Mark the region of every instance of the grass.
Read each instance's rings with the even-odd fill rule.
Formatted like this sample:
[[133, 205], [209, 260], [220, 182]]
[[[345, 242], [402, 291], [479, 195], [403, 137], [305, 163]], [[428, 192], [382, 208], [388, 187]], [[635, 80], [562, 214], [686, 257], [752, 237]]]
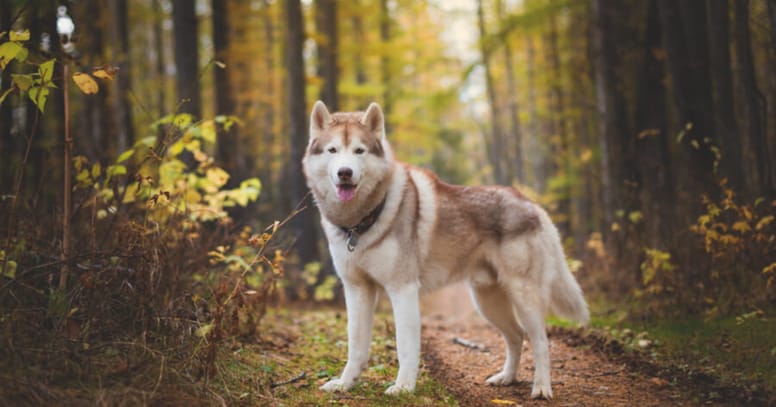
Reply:
[[[776, 309], [761, 310], [736, 316], [721, 316], [710, 319], [694, 316], [661, 319], [657, 318], [637, 320], [629, 319], [627, 306], [614, 308], [603, 303], [591, 303], [593, 317], [591, 326], [622, 342], [626, 349], [641, 351], [659, 365], [671, 364], [681, 371], [701, 372], [718, 378], [721, 385], [745, 389], [752, 393], [776, 394]], [[715, 394], [710, 394], [710, 398], [715, 398]]]
[[278, 311], [269, 314], [263, 324], [267, 332], [267, 341], [257, 344], [238, 344], [227, 354], [221, 355], [218, 367], [219, 371], [212, 386], [213, 391], [220, 394], [232, 404], [285, 406], [324, 405], [363, 406], [395, 406], [458, 405], [454, 398], [442, 385], [430, 378], [427, 371], [422, 368], [415, 393], [410, 395], [388, 396], [383, 394], [396, 375], [397, 366], [392, 318], [381, 313], [376, 316], [369, 366], [354, 389], [346, 393], [325, 393], [317, 388], [331, 378], [338, 376], [346, 361], [347, 341], [345, 315], [340, 311], [329, 310], [301, 311]]

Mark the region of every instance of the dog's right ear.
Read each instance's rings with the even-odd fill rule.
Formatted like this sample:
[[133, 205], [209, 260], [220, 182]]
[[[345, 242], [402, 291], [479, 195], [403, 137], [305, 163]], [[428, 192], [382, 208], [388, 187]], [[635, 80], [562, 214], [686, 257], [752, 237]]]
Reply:
[[326, 106], [322, 101], [319, 100], [315, 102], [312, 111], [310, 121], [310, 137], [312, 138], [315, 132], [322, 130], [331, 122], [331, 116]]

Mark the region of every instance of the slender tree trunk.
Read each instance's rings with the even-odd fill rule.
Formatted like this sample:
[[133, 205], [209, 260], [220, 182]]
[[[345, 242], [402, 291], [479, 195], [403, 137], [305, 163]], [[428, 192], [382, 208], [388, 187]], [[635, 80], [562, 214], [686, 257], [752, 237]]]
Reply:
[[[214, 55], [217, 61], [226, 62], [226, 68], [214, 67], [214, 74], [216, 115], [235, 115], [236, 104], [234, 98], [236, 93], [232, 86], [231, 74], [237, 67], [232, 65], [228, 58], [230, 50], [230, 15], [228, 2], [213, 0], [211, 4], [212, 14]], [[232, 188], [237, 186], [241, 180], [249, 176], [245, 164], [247, 152], [240, 137], [238, 126], [232, 126], [228, 129], [220, 122], [217, 126], [217, 150], [216, 157], [220, 165], [231, 175], [227, 187]]]
[[526, 72], [527, 80], [529, 120], [527, 141], [528, 151], [527, 157], [529, 162], [527, 163], [532, 172], [534, 188], [543, 193], [547, 182], [544, 163], [546, 156], [539, 143], [539, 120], [536, 90], [536, 55], [532, 37], [528, 36], [526, 39]]
[[[491, 113], [491, 133], [489, 150], [491, 153], [491, 163], [493, 168], [494, 180], [497, 184], [508, 184], [507, 176], [504, 170], [500, 152], [504, 151], [503, 138], [503, 133], [500, 122], [500, 111], [494, 86], [494, 82], [492, 77], [488, 51], [485, 48], [483, 41], [480, 41], [480, 49], [483, 68], [485, 72], [486, 87]], [[484, 15], [482, 0], [477, 0], [477, 12], [479, 33], [482, 40], [487, 34], [485, 26]]]
[[333, 111], [339, 111], [338, 86], [339, 71], [337, 66], [338, 54], [337, 13], [337, 4], [336, 0], [316, 0], [315, 5], [315, 16], [316, 28], [319, 34], [319, 38], [325, 38], [317, 44], [318, 54], [318, 75], [323, 81], [323, 85], [320, 92], [320, 99]]
[[671, 225], [673, 225], [672, 210], [674, 202], [665, 108], [666, 90], [663, 81], [665, 74], [662, 61], [658, 59], [655, 50], [661, 47], [661, 39], [656, 0], [649, 0], [643, 56], [638, 84], [636, 114], [636, 136], [641, 178], [641, 209], [647, 222], [643, 222], [645, 235], [644, 242], [647, 247], [665, 250], [669, 247]]
[[709, 44], [716, 44], [709, 48], [710, 70], [713, 82], [713, 105], [715, 132], [719, 137], [722, 158], [721, 163], [724, 175], [728, 177], [730, 184], [740, 191], [744, 185], [744, 178], [742, 170], [742, 154], [735, 114], [734, 103], [730, 52], [729, 25], [729, 0], [707, 0], [708, 21], [707, 28]]
[[129, 40], [127, 0], [115, 0], [107, 2], [112, 22], [109, 32], [114, 51], [112, 60], [119, 68], [119, 72], [111, 86], [111, 99], [113, 118], [113, 123], [115, 131], [115, 144], [117, 153], [125, 151], [134, 141], [134, 127], [132, 109], [129, 99], [131, 88], [131, 70], [129, 54]]
[[183, 113], [188, 113], [201, 119], [201, 102], [199, 78], [198, 23], [196, 12], [196, 2], [189, 0], [173, 0], [173, 17], [175, 45], [176, 86], [179, 102], [183, 102], [178, 110]]
[[[552, 75], [550, 90], [553, 111], [551, 143], [552, 147], [552, 168], [559, 174], [567, 179], [571, 176], [568, 157], [569, 145], [565, 115], [565, 103], [562, 88], [562, 71], [560, 63], [556, 17], [551, 15], [547, 39], [548, 45], [547, 49]], [[571, 232], [570, 227], [571, 212], [570, 197], [570, 187], [569, 182], [564, 182], [558, 192], [558, 213], [562, 216], [556, 222], [563, 235], [567, 235]]]
[[[13, 182], [14, 167], [12, 162], [16, 153], [16, 145], [15, 140], [12, 136], [12, 129], [14, 125], [12, 117], [12, 108], [13, 98], [7, 97], [5, 101], [0, 105], [0, 149], [3, 153], [4, 157], [0, 166], [0, 195], [11, 194]], [[0, 31], [9, 31], [12, 17], [14, 10], [11, 4], [10, 0], [0, 0]], [[11, 65], [2, 71], [0, 82], [0, 95], [4, 94], [6, 90], [10, 88], [11, 84]]]
[[[504, 51], [504, 61], [505, 65], [507, 86], [508, 108], [510, 123], [510, 151], [513, 162], [514, 174], [520, 182], [525, 182], [524, 167], [522, 149], [522, 133], [519, 118], [519, 107], [517, 99], [518, 90], [515, 82], [512, 51], [509, 40], [507, 39], [503, 43]], [[505, 15], [504, 5], [503, 1], [499, 0], [497, 6], [500, 14]]]
[[[361, 85], [366, 84], [368, 80], [363, 58], [363, 55], [358, 51], [353, 53], [353, 64], [356, 84]], [[359, 13], [354, 13], [352, 16], [350, 21], [352, 29], [354, 42], [359, 45], [365, 43], [365, 36], [362, 18]], [[370, 101], [362, 97], [357, 97], [355, 102], [357, 106], [363, 106], [358, 109], [364, 109]], [[361, 8], [360, 1], [357, 0], [352, 3], [357, 8]]]
[[[163, 19], [163, 12], [159, 4], [160, 0], [152, 0], [151, 6], [152, 12], [155, 17], [153, 24], [153, 41], [156, 52], [156, 57], [154, 69], [154, 73], [157, 81], [161, 84], [165, 79], [165, 65], [164, 61], [165, 49], [163, 45], [162, 23]], [[156, 97], [156, 110], [159, 117], [164, 116], [166, 111], [165, 106], [164, 87], [159, 85]]]
[[297, 240], [297, 249], [302, 266], [310, 262], [319, 260], [319, 254], [317, 248], [317, 226], [315, 220], [314, 208], [310, 205], [311, 200], [307, 192], [306, 183], [302, 172], [301, 163], [308, 138], [307, 118], [308, 114], [305, 95], [305, 64], [303, 56], [304, 38], [304, 23], [300, 0], [287, 0], [285, 4], [286, 20], [286, 64], [288, 87], [289, 132], [290, 136], [290, 162], [288, 172], [289, 177], [288, 182], [292, 208], [303, 203], [307, 203], [307, 208], [296, 216], [291, 223], [292, 232]]
[[[393, 109], [393, 86], [391, 78], [391, 68], [390, 63], [391, 59], [388, 57], [387, 53], [383, 53], [381, 57], [381, 78], [383, 89], [383, 102], [382, 100], [383, 111], [386, 112], [385, 119], [385, 126], [387, 134], [391, 134], [392, 125], [390, 119], [391, 113]], [[391, 40], [391, 18], [388, 6], [388, 0], [380, 0], [380, 36], [382, 45], [387, 49]]]
[[772, 197], [776, 191], [776, 185], [771, 177], [767, 153], [764, 120], [765, 122], [765, 102], [756, 82], [756, 77], [753, 64], [749, 26], [749, 0], [735, 0], [736, 44], [736, 53], [739, 77], [741, 85], [741, 102], [743, 109], [743, 135], [742, 139], [747, 156], [746, 165], [747, 179], [751, 180], [751, 193], [758, 197], [765, 193]]
[[776, 0], [767, 0], [767, 6], [769, 19], [770, 23], [771, 43], [773, 49], [776, 50]]

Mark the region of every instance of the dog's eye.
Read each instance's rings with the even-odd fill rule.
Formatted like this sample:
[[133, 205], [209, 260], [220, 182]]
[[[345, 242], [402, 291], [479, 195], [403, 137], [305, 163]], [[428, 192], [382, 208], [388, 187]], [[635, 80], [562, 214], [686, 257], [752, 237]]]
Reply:
[[327, 151], [332, 154], [337, 152], [337, 149], [334, 147], [330, 147]]
[[365, 153], [365, 149], [361, 148], [356, 148], [354, 151], [355, 154], [360, 155]]

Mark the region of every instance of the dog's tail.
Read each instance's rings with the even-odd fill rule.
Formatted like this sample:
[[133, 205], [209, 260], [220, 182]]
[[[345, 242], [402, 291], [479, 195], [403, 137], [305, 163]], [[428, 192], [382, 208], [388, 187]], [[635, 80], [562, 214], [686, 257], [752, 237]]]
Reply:
[[583, 325], [588, 325], [590, 318], [588, 307], [583, 295], [581, 288], [569, 268], [566, 259], [557, 230], [551, 223], [543, 225], [548, 226], [552, 229], [552, 237], [549, 249], [553, 252], [548, 266], [556, 269], [554, 273], [550, 273], [555, 276], [550, 285], [550, 309], [556, 315], [571, 320], [575, 321]]

